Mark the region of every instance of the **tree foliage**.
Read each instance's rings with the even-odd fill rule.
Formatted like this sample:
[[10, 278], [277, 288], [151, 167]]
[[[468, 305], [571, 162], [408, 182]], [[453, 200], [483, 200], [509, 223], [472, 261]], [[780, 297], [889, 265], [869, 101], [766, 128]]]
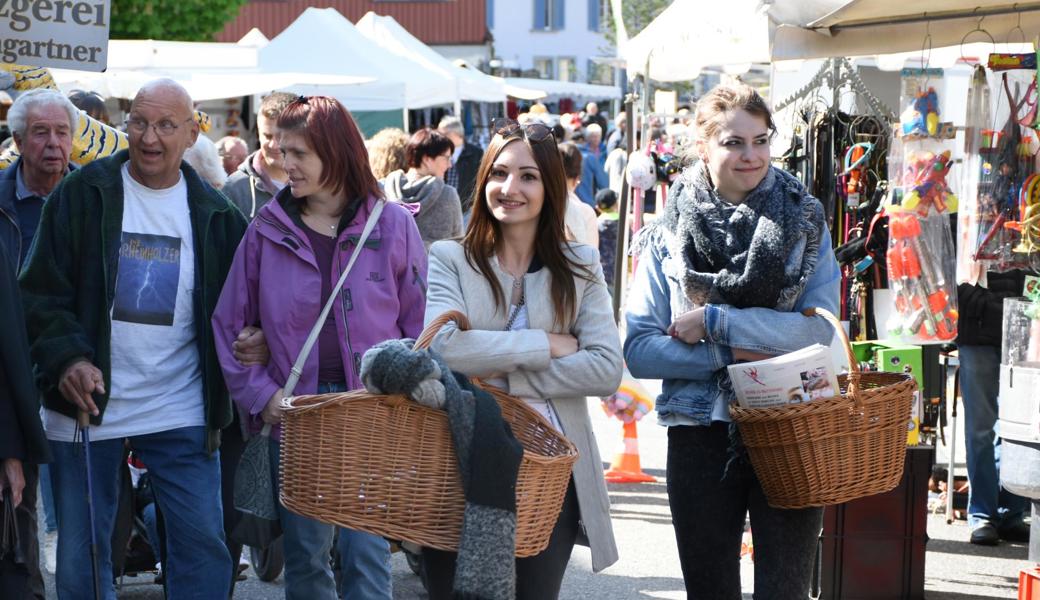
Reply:
[[109, 36], [113, 39], [152, 39], [190, 41], [212, 41], [214, 35], [222, 30], [227, 22], [236, 17], [247, 0], [112, 0], [112, 18]]
[[[635, 36], [647, 26], [651, 21], [672, 4], [672, 0], [636, 0], [622, 3], [623, 22], [630, 38]], [[606, 38], [612, 46], [616, 46], [616, 35], [615, 16], [613, 10], [608, 10], [607, 28], [604, 32]]]

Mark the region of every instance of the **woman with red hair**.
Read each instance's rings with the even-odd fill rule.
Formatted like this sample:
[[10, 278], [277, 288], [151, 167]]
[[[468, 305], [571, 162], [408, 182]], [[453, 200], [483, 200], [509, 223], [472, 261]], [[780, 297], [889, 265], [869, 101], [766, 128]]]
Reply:
[[[335, 99], [319, 96], [296, 99], [278, 117], [279, 145], [289, 185], [259, 211], [237, 251], [213, 318], [217, 350], [229, 390], [253, 434], [269, 423], [276, 439], [280, 437], [282, 388], [305, 341], [350, 258], [369, 217], [378, 203], [386, 203], [320, 332], [319, 339], [302, 372], [294, 394], [334, 393], [363, 387], [359, 377], [361, 357], [368, 348], [387, 339], [417, 337], [422, 328], [425, 299], [426, 255], [415, 221], [405, 207], [385, 201], [371, 169], [361, 135], [348, 111]], [[286, 599], [331, 600], [337, 595], [328, 559], [335, 527], [279, 508], [284, 535]], [[382, 537], [340, 528], [337, 545], [341, 562], [343, 598], [391, 599], [389, 547]], [[271, 357], [266, 365], [240, 363], [233, 354], [236, 335], [246, 326], [262, 327]], [[280, 457], [278, 444], [271, 444], [271, 459], [275, 481]]]

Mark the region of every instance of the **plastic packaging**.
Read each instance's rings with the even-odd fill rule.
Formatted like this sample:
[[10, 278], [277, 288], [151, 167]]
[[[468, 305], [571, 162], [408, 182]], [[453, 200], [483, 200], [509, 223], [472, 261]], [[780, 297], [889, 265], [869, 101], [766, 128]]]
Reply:
[[[1029, 268], [1040, 256], [1040, 177], [1036, 173], [1036, 158], [1040, 145], [1035, 131], [1029, 127], [1035, 120], [1035, 72], [1016, 70], [1002, 73], [996, 95], [997, 99], [990, 128], [978, 130], [977, 161], [969, 157], [969, 163], [977, 168], [977, 186], [967, 219], [971, 222], [970, 232], [973, 238], [969, 240], [973, 259], [989, 270], [1002, 271], [1019, 268]], [[1034, 108], [1029, 109], [1031, 97]]]
[[952, 283], [955, 270], [951, 232], [947, 215], [935, 212], [924, 218], [914, 211], [898, 211], [890, 213], [889, 229], [890, 237], [887, 259], [889, 286], [894, 292], [896, 310], [886, 325], [888, 337], [911, 342], [946, 342], [955, 340], [957, 329], [957, 299], [955, 287]]
[[936, 89], [942, 87], [943, 69], [903, 69], [901, 76], [901, 105], [905, 107], [900, 116], [901, 133], [905, 137], [936, 137], [939, 133], [939, 100]]
[[892, 290], [896, 309], [885, 324], [886, 337], [914, 343], [954, 341], [957, 329], [956, 261], [950, 224], [949, 213], [955, 211], [958, 202], [947, 181], [951, 160], [951, 153], [947, 143], [929, 138], [898, 138], [893, 140], [889, 163], [891, 194], [885, 210], [889, 217], [889, 245], [886, 255], [889, 285]]
[[1002, 364], [1013, 366], [1028, 366], [1040, 369], [1040, 303], [1020, 298], [1006, 298], [1004, 302], [1002, 348]]

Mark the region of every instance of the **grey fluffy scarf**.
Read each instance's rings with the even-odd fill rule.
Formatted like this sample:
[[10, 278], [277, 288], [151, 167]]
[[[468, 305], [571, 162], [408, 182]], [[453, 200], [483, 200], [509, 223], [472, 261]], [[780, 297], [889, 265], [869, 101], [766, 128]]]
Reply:
[[679, 280], [689, 301], [698, 306], [709, 303], [728, 304], [738, 308], [763, 307], [787, 311], [793, 308], [816, 266], [821, 236], [825, 232], [823, 211], [820, 202], [809, 194], [794, 177], [772, 166], [762, 181], [739, 205], [733, 205], [717, 196], [706, 167], [702, 162], [687, 169], [671, 188], [664, 214], [641, 234], [633, 246], [633, 252], [638, 252], [653, 239], [663, 235], [670, 247], [670, 254], [681, 262], [673, 267], [673, 275]]
[[498, 404], [491, 395], [473, 385], [466, 376], [451, 372], [433, 350], [413, 350], [414, 340], [389, 340], [374, 346], [365, 353], [361, 366], [361, 378], [370, 393], [404, 394], [423, 405], [446, 411], [459, 465], [466, 501], [463, 516], [460, 545], [455, 568], [453, 597], [457, 600], [512, 600], [515, 596], [516, 481], [523, 453], [523, 448], [502, 416]]

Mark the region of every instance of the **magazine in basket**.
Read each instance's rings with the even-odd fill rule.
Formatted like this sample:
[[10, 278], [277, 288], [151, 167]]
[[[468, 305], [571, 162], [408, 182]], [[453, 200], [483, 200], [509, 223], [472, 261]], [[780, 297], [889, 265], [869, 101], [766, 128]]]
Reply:
[[836, 367], [829, 347], [817, 343], [800, 350], [766, 360], [740, 363], [727, 366], [739, 406], [743, 408], [766, 408], [800, 403], [834, 396], [839, 393]]

